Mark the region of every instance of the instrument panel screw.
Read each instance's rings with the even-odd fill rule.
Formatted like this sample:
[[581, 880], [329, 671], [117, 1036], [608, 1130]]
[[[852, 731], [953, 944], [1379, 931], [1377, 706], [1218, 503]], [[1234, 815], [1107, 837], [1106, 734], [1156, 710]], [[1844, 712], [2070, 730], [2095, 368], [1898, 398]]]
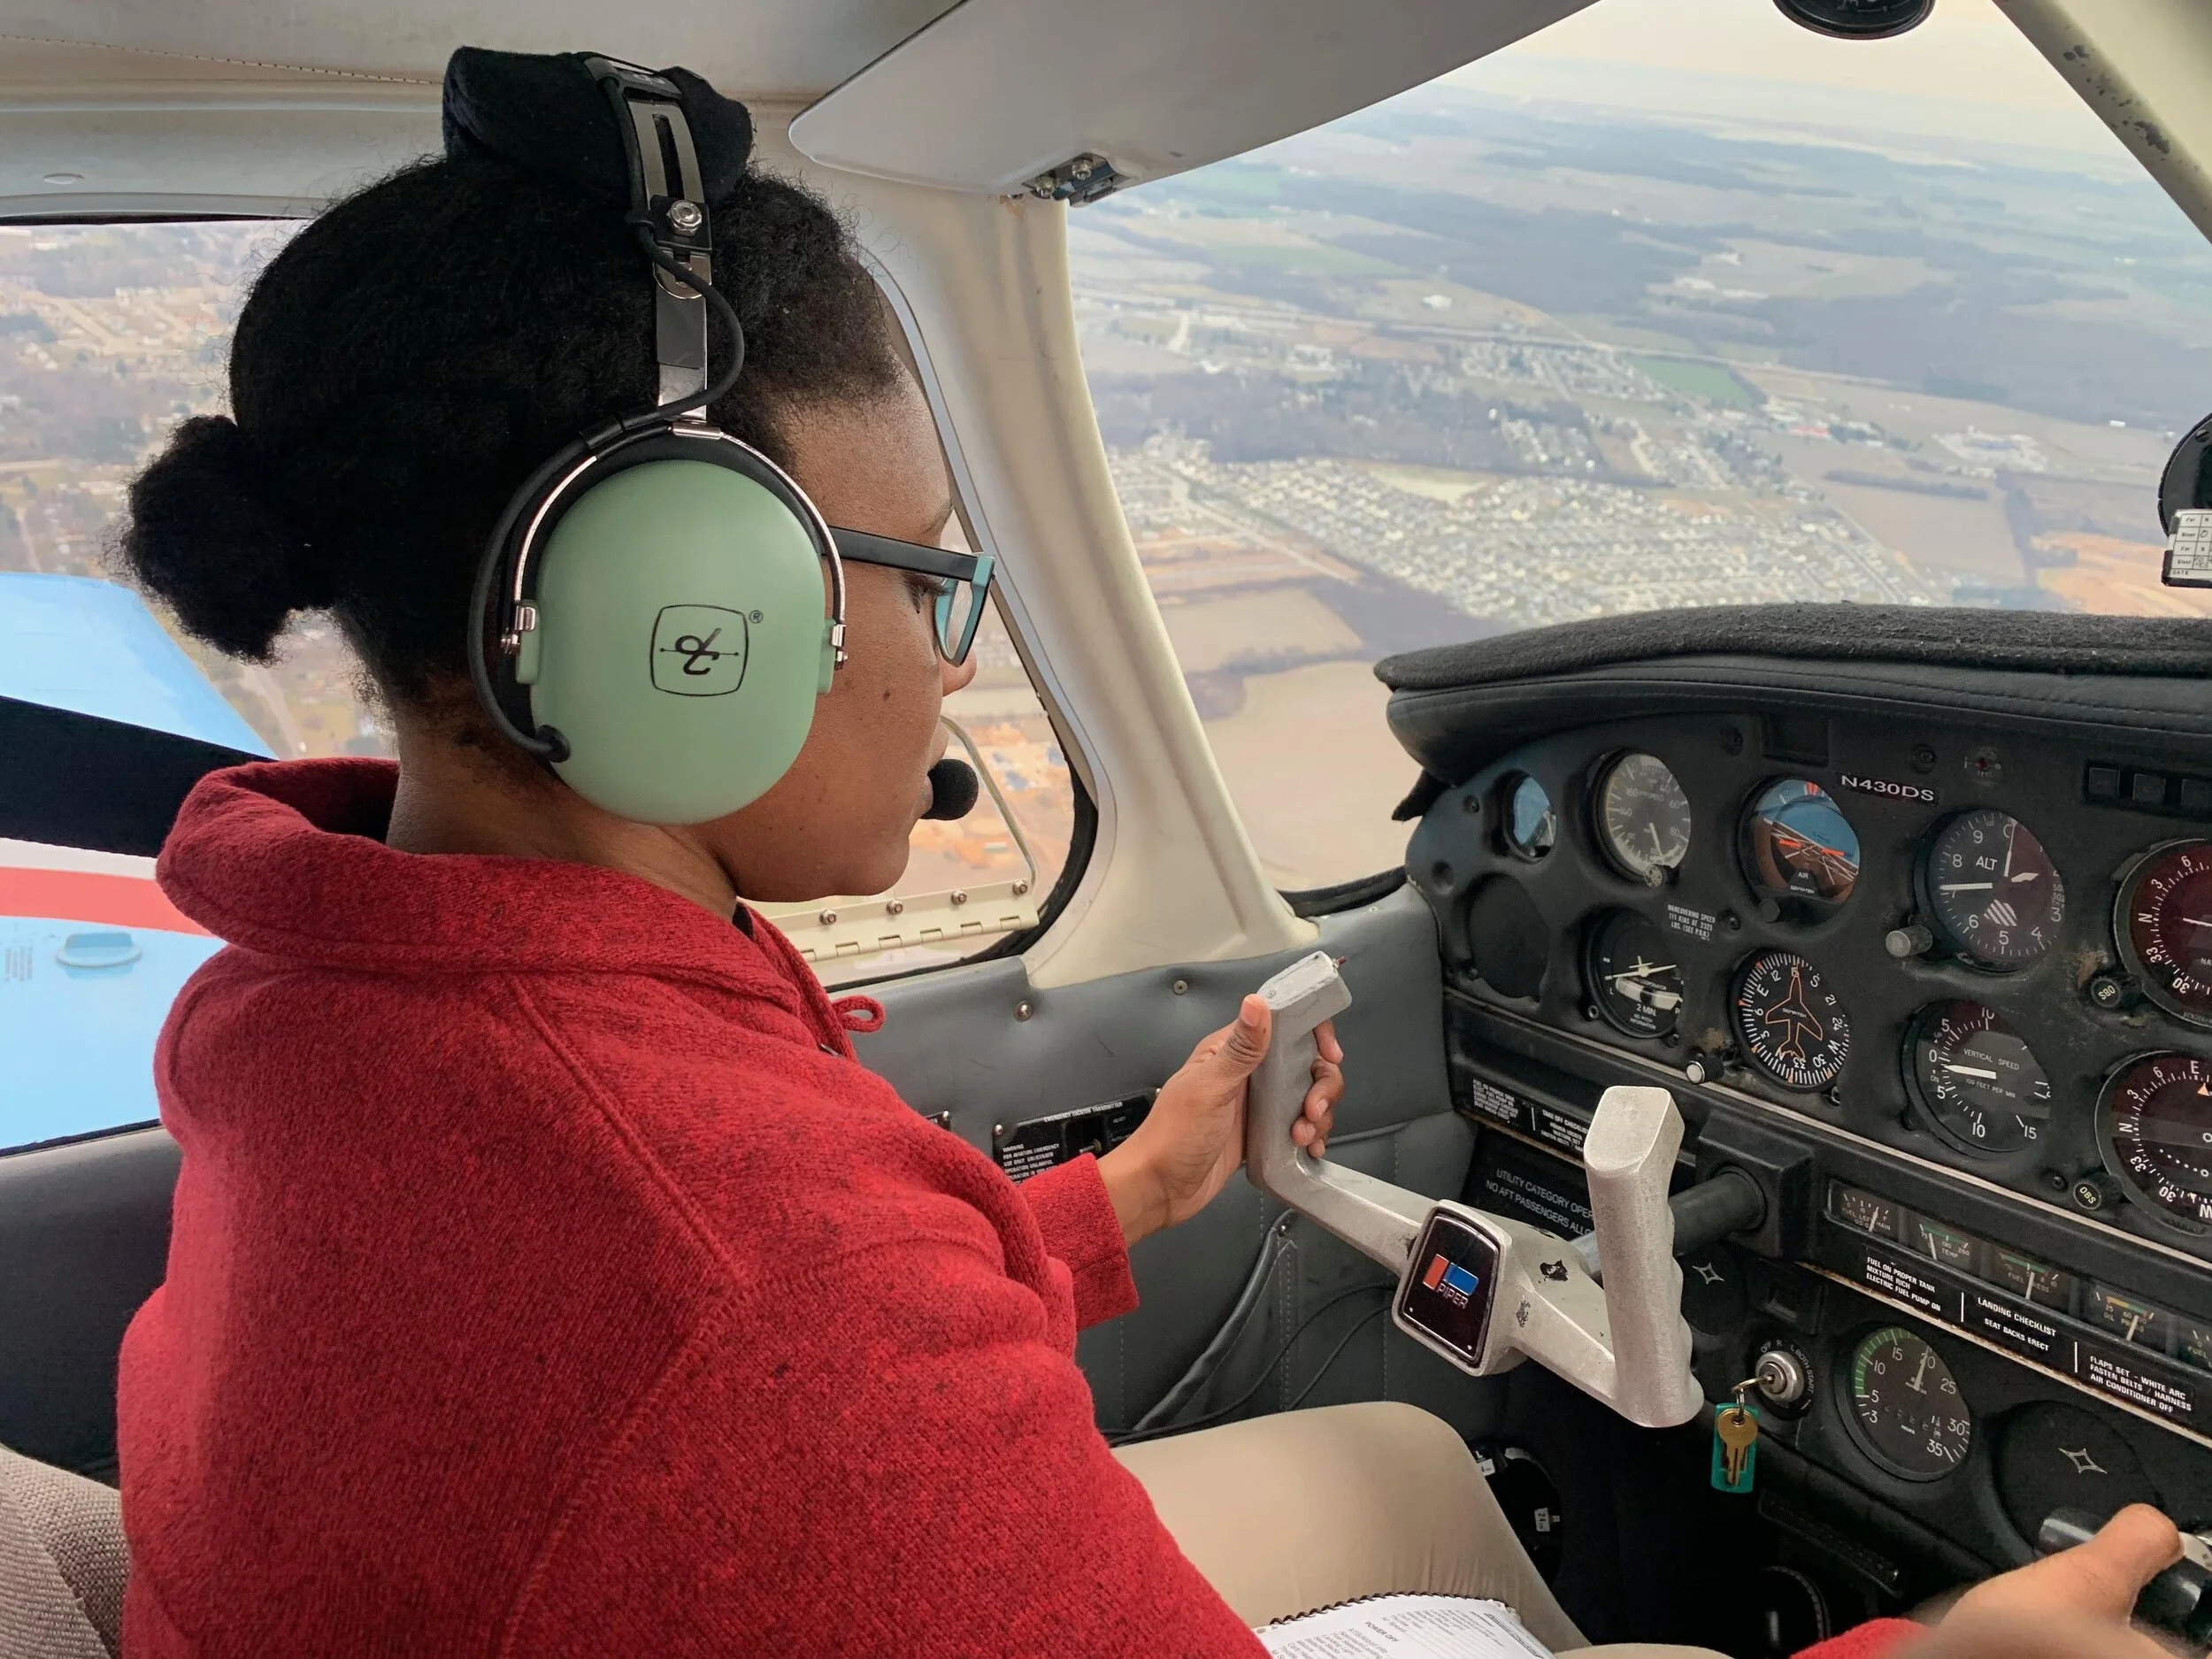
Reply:
[[1015, 1005], [1014, 1015], [1017, 1020], [1025, 1022], [1032, 1018], [1034, 1010], [1032, 1003], [1025, 1000]]
[[2055, 1194], [2065, 1194], [2070, 1182], [2062, 1171], [2054, 1169], [2043, 1171], [2041, 1177], [2042, 1183]]
[[1580, 1011], [1582, 1018], [1586, 1022], [1594, 1023], [1600, 1017], [1599, 1009], [1593, 1003], [1585, 1003]]
[[1931, 745], [1922, 743], [1915, 746], [1911, 752], [1911, 764], [1915, 772], [1924, 774], [1932, 771], [1937, 764], [1937, 753]]
[[687, 199], [679, 199], [670, 204], [667, 210], [667, 218], [672, 227], [679, 232], [687, 234], [695, 232], [704, 222], [704, 213], [697, 204]]
[[1745, 749], [1745, 740], [1741, 729], [1732, 726], [1724, 728], [1721, 737], [1721, 746], [1724, 753], [1732, 757], [1740, 755]]
[[1472, 817], [1479, 816], [1481, 809], [1479, 795], [1471, 791], [1462, 795], [1462, 810], [1466, 816]]
[[1179, 996], [1186, 995], [1189, 988], [1188, 980], [1178, 977], [1172, 983], [1171, 987], [1172, 994]]
[[1732, 910], [1723, 912], [1722, 919], [1724, 924], [1730, 932], [1740, 932], [1743, 926], [1741, 918]]

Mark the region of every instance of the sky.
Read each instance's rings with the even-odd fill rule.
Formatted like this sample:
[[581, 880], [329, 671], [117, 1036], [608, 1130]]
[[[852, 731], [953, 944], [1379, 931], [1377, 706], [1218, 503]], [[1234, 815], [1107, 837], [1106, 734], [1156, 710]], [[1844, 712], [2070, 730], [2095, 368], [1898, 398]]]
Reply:
[[1601, 0], [1509, 49], [1443, 77], [1443, 82], [1501, 96], [1617, 104], [1714, 119], [1863, 128], [1870, 139], [1893, 134], [2023, 145], [2109, 159], [2138, 172], [2126, 152], [2052, 67], [1989, 0], [1939, 0], [1930, 20], [1904, 35], [1878, 42], [1845, 42], [1819, 36], [1784, 18], [1770, 0]]

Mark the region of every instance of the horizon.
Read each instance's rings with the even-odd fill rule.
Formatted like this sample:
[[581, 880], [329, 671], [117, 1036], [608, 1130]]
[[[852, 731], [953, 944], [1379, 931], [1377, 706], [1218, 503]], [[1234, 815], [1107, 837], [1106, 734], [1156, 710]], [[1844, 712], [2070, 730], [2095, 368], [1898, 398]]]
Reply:
[[1436, 78], [1424, 88], [1463, 90], [1525, 103], [1555, 102], [1629, 109], [1712, 127], [1778, 127], [1824, 134], [1832, 142], [1853, 134], [1868, 148], [1918, 152], [1923, 146], [1896, 142], [1900, 134], [2021, 149], [2047, 157], [2116, 165], [2148, 181], [2141, 165], [1991, 0], [1940, 0], [1928, 22], [1904, 35], [1872, 42], [1828, 40], [1790, 22], [1767, 0], [1598, 0], [1596, 4], [1486, 58]]

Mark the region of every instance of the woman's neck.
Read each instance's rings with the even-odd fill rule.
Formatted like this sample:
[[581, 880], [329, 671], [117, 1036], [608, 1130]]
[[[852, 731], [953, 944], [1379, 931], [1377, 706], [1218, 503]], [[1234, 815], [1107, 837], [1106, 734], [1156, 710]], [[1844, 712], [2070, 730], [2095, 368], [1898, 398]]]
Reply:
[[386, 842], [396, 850], [426, 855], [467, 854], [568, 862], [618, 870], [640, 877], [725, 918], [732, 915], [739, 896], [730, 875], [699, 840], [683, 829], [641, 825], [604, 813], [555, 782], [405, 719], [399, 721], [400, 774]]

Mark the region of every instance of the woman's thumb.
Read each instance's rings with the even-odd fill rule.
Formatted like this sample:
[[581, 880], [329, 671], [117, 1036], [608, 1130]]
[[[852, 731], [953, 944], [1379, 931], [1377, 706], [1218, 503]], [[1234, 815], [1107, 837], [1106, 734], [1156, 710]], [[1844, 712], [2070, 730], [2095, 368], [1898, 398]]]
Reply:
[[2089, 1541], [2050, 1559], [2054, 1572], [2070, 1570], [2083, 1603], [2109, 1616], [2124, 1617], [2148, 1580], [2181, 1556], [2180, 1539], [2173, 1522], [2156, 1509], [2139, 1502], [2117, 1512]]
[[1225, 1036], [1212, 1057], [1215, 1067], [1232, 1082], [1248, 1076], [1268, 1052], [1271, 1025], [1271, 1010], [1264, 1000], [1256, 995], [1248, 995], [1241, 1002], [1237, 1020], [1227, 1029]]

